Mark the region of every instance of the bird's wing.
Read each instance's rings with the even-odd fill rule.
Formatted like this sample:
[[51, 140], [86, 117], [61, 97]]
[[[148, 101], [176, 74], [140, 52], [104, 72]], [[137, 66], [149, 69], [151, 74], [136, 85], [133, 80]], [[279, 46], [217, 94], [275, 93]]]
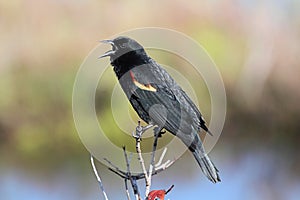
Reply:
[[198, 131], [201, 128], [207, 132], [211, 135], [213, 134], [208, 130], [208, 129], [205, 123], [206, 123], [201, 113], [198, 108], [186, 93], [187, 92], [183, 91], [180, 87], [179, 91], [182, 96], [188, 105], [186, 108], [188, 110], [186, 111], [194, 114], [192, 115], [195, 115], [194, 120], [195, 124], [197, 124]]
[[166, 87], [166, 86], [154, 83], [149, 83], [154, 90], [149, 90], [143, 87], [137, 87], [131, 96], [130, 101], [133, 105], [133, 107], [137, 108], [139, 115], [147, 113], [150, 119], [156, 124], [163, 127], [175, 135], [179, 130], [185, 133], [190, 134], [192, 128], [193, 120], [191, 116], [187, 111], [179, 100], [170, 88]]
[[164, 69], [157, 63], [153, 60], [150, 66], [151, 68], [152, 66], [152, 71], [154, 71], [155, 75], [155, 77], [159, 77], [160, 80], [163, 80], [162, 84], [170, 88], [182, 104], [182, 109], [185, 109], [192, 117], [194, 121], [195, 129], [199, 130], [200, 132], [200, 127], [211, 135], [213, 134], [208, 130], [208, 129], [205, 123], [206, 123], [201, 113], [197, 107], [194, 103], [186, 93], [176, 82], [165, 69]]
[[[158, 101], [158, 97], [161, 97], [160, 101], [165, 101], [168, 99], [172, 105], [166, 105], [166, 109], [169, 106], [170, 109], [176, 107], [176, 112], [175, 110], [173, 114], [182, 117], [182, 115], [185, 115], [185, 121], [189, 122], [194, 128], [196, 130], [200, 131], [200, 128], [202, 128], [209, 133], [211, 133], [206, 126], [203, 118], [198, 108], [189, 97], [183, 90], [175, 81], [169, 74], [169, 73], [153, 60], [150, 64], [138, 67], [137, 70], [132, 70], [131, 75], [132, 80], [137, 87], [143, 91], [156, 92], [154, 93], [156, 97], [150, 97], [156, 101]], [[179, 120], [176, 120], [172, 123], [170, 120], [170, 125], [176, 122], [177, 124]], [[159, 91], [155, 90], [159, 89]], [[176, 117], [174, 116], [174, 120]]]

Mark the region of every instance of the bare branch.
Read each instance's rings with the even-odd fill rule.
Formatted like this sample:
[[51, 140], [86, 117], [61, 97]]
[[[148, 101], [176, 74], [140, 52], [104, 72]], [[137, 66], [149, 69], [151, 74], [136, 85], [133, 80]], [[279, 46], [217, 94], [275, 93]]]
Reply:
[[174, 185], [171, 185], [169, 189], [164, 193], [167, 194], [174, 188]]
[[155, 167], [155, 171], [151, 174], [154, 175], [170, 167], [176, 160], [171, 161], [169, 160], [167, 161], [161, 165], [156, 168]]
[[[157, 174], [163, 171], [172, 165], [176, 160], [175, 158], [173, 161], [168, 160], [163, 162], [165, 156], [167, 152], [167, 148], [164, 149], [157, 163], [155, 165], [155, 155], [157, 148], [158, 138], [165, 132], [161, 132], [162, 128], [158, 127], [154, 128], [154, 138], [149, 169], [149, 171], [147, 171], [144, 160], [142, 156], [141, 145], [141, 137], [144, 132], [154, 126], [152, 123], [144, 127], [140, 125], [140, 120], [133, 135], [136, 141], [136, 150], [139, 162], [142, 169], [142, 173], [131, 173], [130, 164], [133, 155], [131, 152], [128, 157], [125, 146], [123, 147], [123, 151], [125, 159], [126, 165], [126, 171], [121, 170], [114, 164], [110, 161], [104, 157], [104, 161], [106, 161], [110, 167], [108, 169], [117, 175], [124, 179], [125, 188], [126, 192], [127, 200], [130, 200], [130, 194], [128, 188], [128, 180], [130, 181], [134, 194], [136, 200], [142, 200], [138, 188], [137, 180], [144, 179], [146, 184], [145, 195], [146, 200], [150, 191], [151, 186], [152, 176]], [[95, 174], [100, 185], [100, 187], [105, 197], [105, 200], [108, 200], [107, 196], [105, 192], [100, 178], [97, 171], [96, 167], [95, 167], [93, 158], [91, 155], [91, 161], [93, 168]], [[170, 188], [168, 191], [172, 189]]]
[[104, 196], [105, 200], [109, 200], [108, 199], [107, 195], [104, 189], [104, 187], [101, 180], [100, 176], [99, 176], [95, 165], [94, 162], [93, 156], [91, 154], [90, 158], [91, 164], [95, 175], [99, 184], [101, 190]]
[[[138, 200], [142, 200], [140, 196], [141, 195], [136, 193], [135, 195], [135, 199]], [[133, 185], [137, 186], [137, 184], [136, 179], [132, 179], [133, 183], [132, 182], [132, 187]]]
[[104, 162], [105, 160], [109, 165], [117, 170], [119, 170], [119, 168], [106, 158], [104, 158]]
[[[164, 157], [167, 151], [167, 148], [165, 148], [162, 153], [158, 162], [154, 165], [154, 169], [153, 170], [152, 175], [156, 175], [162, 171], [163, 171], [172, 165], [176, 160], [175, 158], [173, 161], [167, 160], [166, 162], [162, 163]], [[128, 173], [119, 169], [119, 168], [110, 161], [108, 159], [104, 158], [104, 162], [105, 160], [111, 167], [107, 168], [111, 171], [119, 176], [124, 179], [128, 179], [129, 181]], [[137, 180], [144, 179], [146, 173], [148, 177], [148, 173], [147, 170], [145, 174], [145, 172], [133, 174], [131, 173], [132, 178], [136, 179]], [[128, 160], [130, 159], [129, 157]]]
[[126, 173], [125, 175], [123, 174], [126, 172], [120, 171], [120, 172], [112, 168], [108, 168], [108, 169], [117, 175], [124, 179], [127, 179], [128, 178]]
[[111, 167], [108, 168], [108, 169], [116, 174], [122, 178], [128, 178], [127, 176], [127, 172], [125, 172], [121, 170], [115, 165], [110, 161], [108, 159], [104, 158], [104, 162], [105, 160]]
[[128, 155], [127, 155], [125, 146], [123, 146], [123, 150], [126, 163], [127, 169], [127, 173], [129, 181], [130, 180], [134, 193], [134, 194], [138, 200], [141, 199], [140, 194], [138, 188], [138, 184], [137, 186], [136, 180], [133, 176], [132, 178], [130, 167], [129, 158], [128, 160]]
[[127, 200], [131, 200], [128, 188], [128, 182], [127, 184], [128, 179], [124, 179], [125, 184], [125, 188], [126, 192]]
[[153, 147], [150, 165], [149, 170], [148, 176], [146, 178], [146, 185], [145, 196], [147, 197], [150, 191], [152, 176], [154, 166], [155, 158], [155, 154], [157, 146], [157, 144], [159, 133], [155, 133]]
[[143, 128], [140, 124], [140, 121], [138, 121], [138, 127], [137, 125], [135, 136], [134, 136], [136, 140], [136, 151], [138, 155], [138, 159], [140, 163], [142, 170], [144, 174], [145, 179], [147, 180], [148, 177], [147, 172], [145, 165], [144, 160], [142, 156], [141, 147], [140, 142], [141, 144], [141, 135], [142, 135], [144, 131], [143, 132]]
[[162, 154], [161, 155], [159, 161], [155, 164], [155, 168], [156, 167], [160, 166], [162, 162], [167, 151], [167, 147], [165, 147]]

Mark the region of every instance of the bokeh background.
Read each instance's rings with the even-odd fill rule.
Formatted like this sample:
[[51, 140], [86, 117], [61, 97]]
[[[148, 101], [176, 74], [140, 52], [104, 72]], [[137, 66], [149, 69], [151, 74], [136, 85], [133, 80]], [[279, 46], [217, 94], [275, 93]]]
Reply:
[[[300, 2], [296, 0], [225, 0], [200, 2], [166, 1], [156, 1], [50, 0], [39, 1], [35, 0], [0, 1], [0, 199], [12, 200], [17, 199], [43, 199], [47, 200], [66, 199], [99, 199], [103, 198], [89, 164], [89, 154], [78, 137], [72, 117], [72, 90], [77, 70], [88, 53], [98, 44], [98, 40], [105, 39], [122, 31], [138, 27], [153, 26], [173, 29], [189, 35], [203, 45], [217, 65], [223, 78], [227, 94], [227, 116], [223, 132], [211, 155], [221, 172], [222, 182], [215, 185], [206, 180], [188, 153], [179, 160], [168, 170], [153, 179], [153, 188], [164, 189], [175, 183], [175, 189], [166, 197], [170, 199], [281, 199], [298, 199], [300, 194], [300, 150], [298, 144], [300, 140], [300, 91], [298, 87], [300, 83]], [[123, 181], [110, 172], [103, 165], [97, 164], [110, 199], [125, 199]], [[98, 112], [105, 112], [108, 108], [101, 105], [101, 98], [97, 104]]]

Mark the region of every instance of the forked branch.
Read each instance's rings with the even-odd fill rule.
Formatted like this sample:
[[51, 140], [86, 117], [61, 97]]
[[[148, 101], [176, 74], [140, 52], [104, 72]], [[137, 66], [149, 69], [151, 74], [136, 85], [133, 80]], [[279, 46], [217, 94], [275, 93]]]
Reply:
[[[130, 194], [128, 188], [128, 180], [130, 183], [136, 200], [141, 200], [141, 198], [138, 186], [137, 181], [141, 179], [145, 179], [145, 198], [146, 200], [150, 192], [152, 176], [157, 174], [165, 170], [173, 164], [177, 160], [168, 160], [164, 162], [163, 161], [167, 151], [167, 148], [164, 149], [157, 163], [155, 165], [155, 155], [157, 148], [158, 138], [165, 132], [161, 132], [162, 129], [158, 127], [154, 128], [154, 140], [151, 155], [151, 159], [149, 168], [148, 172], [142, 155], [141, 146], [141, 140], [143, 133], [155, 125], [150, 124], [146, 126], [142, 127], [139, 121], [135, 131], [133, 135], [136, 141], [136, 150], [139, 162], [142, 169], [142, 173], [131, 173], [130, 160], [131, 160], [128, 156], [125, 146], [123, 147], [123, 151], [125, 159], [126, 165], [126, 171], [121, 170], [121, 169], [106, 158], [104, 158], [104, 162], [105, 160], [109, 166], [109, 170], [124, 179], [125, 188], [126, 192], [127, 200], [130, 200]], [[91, 163], [96, 177], [99, 183], [102, 192], [106, 200], [108, 200], [107, 196], [104, 189], [103, 185], [94, 163], [93, 157], [91, 155]]]

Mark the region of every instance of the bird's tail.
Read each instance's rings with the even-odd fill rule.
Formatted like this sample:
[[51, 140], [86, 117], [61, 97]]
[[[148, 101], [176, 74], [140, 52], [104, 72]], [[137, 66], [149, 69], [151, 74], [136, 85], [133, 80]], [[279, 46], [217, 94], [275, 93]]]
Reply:
[[205, 175], [206, 175], [208, 179], [214, 183], [220, 182], [221, 180], [218, 173], [219, 171], [215, 166], [206, 153], [205, 155], [197, 150], [196, 149], [193, 153], [194, 156], [201, 169]]

